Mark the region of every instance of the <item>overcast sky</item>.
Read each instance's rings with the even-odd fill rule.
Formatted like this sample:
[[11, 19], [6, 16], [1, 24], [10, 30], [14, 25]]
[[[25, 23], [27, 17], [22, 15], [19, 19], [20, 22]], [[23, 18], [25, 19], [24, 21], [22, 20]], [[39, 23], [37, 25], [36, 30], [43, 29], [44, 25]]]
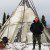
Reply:
[[[39, 17], [42, 18], [40, 17], [44, 14], [46, 18], [47, 24], [50, 25], [50, 0], [33, 0], [34, 2], [34, 4], [38, 13]], [[0, 0], [0, 23], [2, 21], [3, 13], [6, 12], [6, 14], [10, 14], [11, 16], [12, 13], [16, 8], [20, 1], [21, 0]]]

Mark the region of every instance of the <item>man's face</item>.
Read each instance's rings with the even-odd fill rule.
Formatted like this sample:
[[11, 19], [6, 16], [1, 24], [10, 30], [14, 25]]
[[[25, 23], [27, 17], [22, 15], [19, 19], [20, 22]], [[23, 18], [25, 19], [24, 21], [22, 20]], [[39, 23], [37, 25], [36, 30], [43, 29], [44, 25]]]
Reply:
[[37, 23], [39, 19], [37, 18], [35, 18], [35, 22]]

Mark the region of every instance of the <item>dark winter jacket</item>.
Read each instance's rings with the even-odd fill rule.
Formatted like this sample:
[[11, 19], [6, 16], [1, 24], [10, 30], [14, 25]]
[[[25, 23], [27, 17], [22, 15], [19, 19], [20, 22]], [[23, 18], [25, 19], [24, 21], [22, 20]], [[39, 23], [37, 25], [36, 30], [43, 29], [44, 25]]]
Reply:
[[43, 28], [42, 22], [41, 24], [38, 20], [37, 24], [34, 20], [34, 23], [31, 24], [30, 30], [33, 34], [34, 35], [38, 35], [42, 34]]

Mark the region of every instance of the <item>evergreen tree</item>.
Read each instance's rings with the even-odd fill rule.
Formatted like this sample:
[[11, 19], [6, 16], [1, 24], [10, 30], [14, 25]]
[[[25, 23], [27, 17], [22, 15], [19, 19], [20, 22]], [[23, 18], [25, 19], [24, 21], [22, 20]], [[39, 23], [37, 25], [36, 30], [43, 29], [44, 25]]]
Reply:
[[2, 25], [0, 22], [0, 30], [2, 26]]
[[6, 13], [4, 11], [3, 19], [2, 26], [6, 21]]
[[7, 17], [7, 19], [11, 16], [8, 14]]
[[43, 14], [42, 17], [41, 21], [46, 28], [46, 23], [45, 16]]

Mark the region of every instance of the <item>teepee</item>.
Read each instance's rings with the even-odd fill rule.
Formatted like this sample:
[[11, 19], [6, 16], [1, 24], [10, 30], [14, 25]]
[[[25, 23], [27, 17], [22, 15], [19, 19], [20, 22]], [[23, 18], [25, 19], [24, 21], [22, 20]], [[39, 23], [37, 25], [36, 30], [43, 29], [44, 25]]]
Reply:
[[[1, 30], [1, 32], [0, 36], [3, 37], [5, 36], [9, 38], [9, 42], [14, 42], [15, 38], [18, 42], [31, 42], [32, 44], [32, 34], [29, 29], [30, 29], [30, 26], [33, 21], [35, 17], [38, 17], [38, 15], [33, 2], [32, 0], [21, 0], [17, 8], [13, 14], [5, 23]], [[45, 40], [46, 43], [47, 41], [45, 38], [43, 41]], [[46, 37], [43, 35], [42, 35], [42, 36]]]

